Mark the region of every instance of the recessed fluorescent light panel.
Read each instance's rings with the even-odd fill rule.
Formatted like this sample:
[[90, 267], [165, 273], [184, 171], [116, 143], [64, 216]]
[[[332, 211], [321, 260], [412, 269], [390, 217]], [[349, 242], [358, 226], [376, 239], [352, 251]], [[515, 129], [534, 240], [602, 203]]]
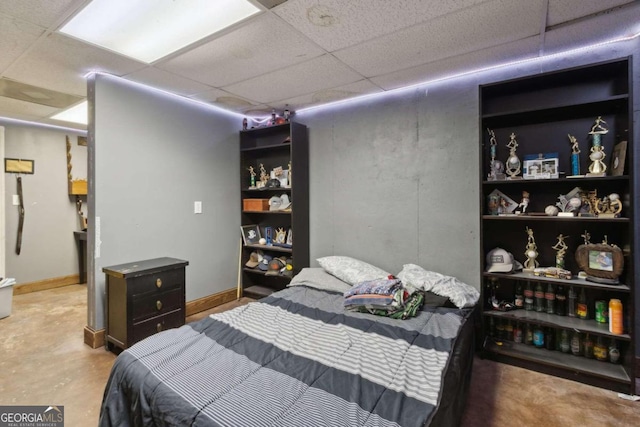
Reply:
[[83, 102], [52, 116], [51, 115], [51, 119], [68, 122], [81, 124], [86, 125], [88, 124], [88, 106], [87, 101], [83, 101]]
[[147, 63], [151, 63], [195, 42], [211, 35], [260, 11], [258, 7], [246, 0], [93, 0], [72, 19], [60, 29], [60, 32]]

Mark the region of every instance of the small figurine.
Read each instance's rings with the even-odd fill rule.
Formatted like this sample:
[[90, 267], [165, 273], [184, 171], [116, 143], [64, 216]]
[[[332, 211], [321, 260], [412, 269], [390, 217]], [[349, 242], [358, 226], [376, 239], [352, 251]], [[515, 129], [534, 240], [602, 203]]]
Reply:
[[564, 269], [565, 264], [564, 261], [564, 257], [569, 246], [563, 240], [568, 237], [561, 234], [557, 236], [558, 241], [552, 248], [557, 251], [556, 256], [556, 267]]
[[528, 237], [525, 253], [527, 259], [524, 264], [524, 271], [533, 271], [534, 268], [538, 267], [539, 264], [536, 259], [538, 255], [537, 248], [533, 232], [527, 225], [526, 230]]
[[577, 139], [573, 135], [568, 134], [569, 139], [572, 145], [571, 163], [572, 167], [572, 177], [577, 177], [581, 176], [580, 173], [580, 160], [579, 155], [580, 151]]
[[603, 124], [607, 123], [599, 116], [598, 116], [589, 133], [592, 138], [592, 146], [590, 150], [589, 158], [592, 162], [589, 168], [589, 174], [586, 176], [605, 176], [607, 167], [603, 161], [606, 156], [602, 147], [601, 136], [608, 133], [608, 129], [604, 128]]
[[255, 182], [256, 173], [253, 167], [249, 165], [248, 170], [250, 173], [250, 188], [252, 189], [256, 188], [256, 180]]
[[512, 132], [510, 136], [510, 140], [507, 146], [510, 150], [509, 156], [506, 163], [506, 171], [509, 175], [509, 179], [519, 179], [518, 175], [520, 174], [521, 170], [521, 160], [517, 157], [516, 150], [518, 146], [515, 133]]
[[286, 123], [288, 123], [290, 119], [290, 110], [287, 108], [285, 108], [283, 112], [283, 117]]
[[243, 118], [242, 125], [243, 130], [247, 130], [248, 126], [248, 120], [245, 116], [245, 118]]
[[586, 245], [590, 244], [590, 237], [591, 237], [587, 230], [585, 230], [584, 234], [581, 235], [582, 238], [583, 236], [584, 241], [584, 245]]
[[522, 199], [516, 210], [516, 213], [523, 214], [525, 214], [528, 206], [529, 204], [529, 192], [523, 190], [522, 195]]

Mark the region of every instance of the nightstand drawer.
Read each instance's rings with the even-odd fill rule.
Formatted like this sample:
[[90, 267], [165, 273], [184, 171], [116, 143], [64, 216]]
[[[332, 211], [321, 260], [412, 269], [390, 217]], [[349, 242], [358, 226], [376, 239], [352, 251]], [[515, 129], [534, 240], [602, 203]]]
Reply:
[[132, 303], [132, 315], [134, 322], [138, 322], [147, 318], [170, 312], [177, 309], [181, 309], [184, 302], [184, 293], [183, 288], [178, 288], [170, 291], [148, 295], [134, 297]]
[[138, 277], [131, 281], [130, 288], [130, 292], [133, 297], [149, 293], [160, 293], [175, 289], [180, 289], [184, 287], [185, 277], [185, 273], [183, 268], [177, 269], [159, 272], [146, 276]]
[[149, 319], [133, 325], [132, 337], [128, 344], [129, 346], [151, 335], [165, 330], [182, 326], [185, 322], [185, 314], [183, 310], [179, 309], [172, 312]]

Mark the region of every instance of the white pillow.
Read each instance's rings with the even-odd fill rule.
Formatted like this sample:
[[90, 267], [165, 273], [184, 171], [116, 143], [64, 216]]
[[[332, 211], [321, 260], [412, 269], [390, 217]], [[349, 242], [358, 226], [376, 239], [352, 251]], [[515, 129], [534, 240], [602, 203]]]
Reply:
[[366, 281], [389, 277], [390, 273], [363, 261], [346, 256], [328, 256], [317, 259], [321, 267], [328, 273], [351, 285]]
[[343, 294], [352, 287], [348, 284], [329, 274], [322, 268], [303, 268], [296, 276], [295, 275], [287, 286], [289, 287], [302, 285], [311, 287], [317, 289], [338, 292]]
[[426, 270], [419, 266], [414, 264], [405, 264], [401, 272], [397, 276], [402, 282], [406, 286], [429, 291], [437, 295], [446, 297], [459, 308], [470, 307], [474, 306], [478, 302], [480, 294], [478, 290], [454, 277], [446, 276], [436, 272]]

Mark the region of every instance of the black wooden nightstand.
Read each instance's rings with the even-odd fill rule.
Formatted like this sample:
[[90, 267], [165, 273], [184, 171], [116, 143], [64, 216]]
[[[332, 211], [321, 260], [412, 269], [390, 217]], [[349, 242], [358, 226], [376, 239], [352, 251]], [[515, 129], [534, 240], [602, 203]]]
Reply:
[[102, 268], [106, 278], [106, 299], [105, 314], [106, 318], [105, 345], [108, 350], [116, 348], [125, 349], [156, 332], [185, 325], [185, 267], [190, 263], [179, 259], [165, 257], [111, 266]]

